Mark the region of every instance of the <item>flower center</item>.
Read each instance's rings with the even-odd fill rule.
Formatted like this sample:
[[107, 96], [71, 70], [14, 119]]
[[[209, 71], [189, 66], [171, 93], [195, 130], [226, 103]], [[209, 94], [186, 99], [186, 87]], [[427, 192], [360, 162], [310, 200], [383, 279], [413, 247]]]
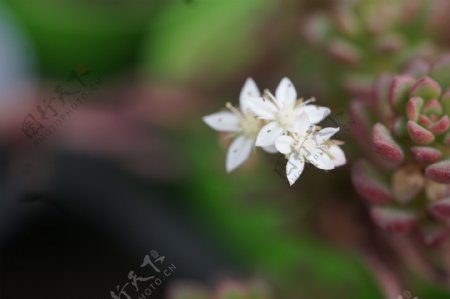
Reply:
[[255, 139], [258, 134], [260, 130], [262, 125], [262, 121], [255, 117], [256, 116], [250, 113], [245, 113], [241, 119], [240, 117], [240, 126], [243, 132], [243, 134], [250, 138]]
[[226, 107], [231, 111], [238, 117], [239, 121], [240, 128], [241, 128], [244, 135], [252, 139], [256, 139], [257, 136], [263, 124], [264, 123], [253, 114], [248, 112], [243, 112], [237, 109], [230, 104], [232, 103], [228, 103], [227, 102]]
[[282, 107], [278, 112], [275, 119], [279, 125], [281, 127], [286, 130], [290, 128], [294, 124], [295, 118], [295, 113], [293, 109], [289, 108], [286, 108]]

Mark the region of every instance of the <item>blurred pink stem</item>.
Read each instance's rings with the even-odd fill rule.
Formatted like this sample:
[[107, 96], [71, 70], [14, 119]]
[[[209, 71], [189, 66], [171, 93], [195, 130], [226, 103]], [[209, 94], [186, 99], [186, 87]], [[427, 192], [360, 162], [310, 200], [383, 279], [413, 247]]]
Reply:
[[399, 280], [395, 273], [387, 267], [385, 263], [377, 256], [372, 252], [366, 252], [364, 256], [364, 260], [366, 264], [371, 270], [375, 277], [386, 299], [397, 298], [402, 293], [402, 288]]
[[387, 238], [390, 244], [394, 249], [397, 253], [398, 257], [402, 259], [403, 263], [415, 271], [419, 275], [431, 282], [440, 282], [440, 278], [438, 272], [429, 261], [420, 251], [417, 247], [417, 244], [413, 243], [411, 239], [406, 236], [396, 235], [398, 236], [392, 236]]

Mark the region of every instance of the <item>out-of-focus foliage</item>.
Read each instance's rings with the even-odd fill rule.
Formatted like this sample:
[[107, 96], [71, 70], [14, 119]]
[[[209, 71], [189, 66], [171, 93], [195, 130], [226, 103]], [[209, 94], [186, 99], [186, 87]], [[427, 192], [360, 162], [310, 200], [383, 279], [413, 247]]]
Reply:
[[181, 4], [177, 1], [171, 1], [164, 7], [160, 13], [153, 18], [149, 28], [149, 33], [144, 51], [144, 66], [147, 73], [160, 79], [168, 78], [185, 81], [193, 77], [202, 75], [211, 79], [219, 80], [220, 78], [244, 67], [261, 53], [258, 41], [257, 32], [264, 19], [276, 5], [272, 1], [264, 0], [251, 0], [245, 1], [235, 0], [221, 1], [199, 0]]
[[126, 65], [135, 61], [140, 44], [140, 39], [146, 30], [146, 25], [154, 12], [156, 13], [156, 2], [150, 1], [135, 1], [127, 2], [115, 1], [111, 2], [95, 1], [60, 1], [54, 0], [32, 1], [23, 0], [11, 1], [6, 1], [19, 17], [25, 27], [29, 32], [36, 47], [40, 61], [41, 68], [44, 73], [65, 77], [74, 66], [81, 65], [93, 70], [104, 73], [121, 69]]
[[34, 74], [35, 60], [32, 50], [32, 46], [28, 39], [28, 37], [23, 30], [15, 26], [16, 21], [10, 10], [5, 5], [0, 5], [0, 92], [0, 115], [4, 118], [8, 117], [18, 110], [18, 107], [28, 101], [33, 95]]
[[304, 35], [311, 44], [320, 49], [335, 63], [329, 80], [337, 79], [336, 88], [344, 88], [353, 95], [365, 95], [369, 92], [371, 82], [380, 72], [397, 72], [406, 63], [414, 57], [432, 57], [442, 49], [439, 42], [435, 39], [430, 39], [430, 36], [436, 36], [442, 22], [438, 24], [438, 17], [440, 10], [448, 8], [442, 1], [411, 0], [340, 0], [333, 3], [333, 7], [330, 12], [318, 13], [308, 17], [302, 29]]

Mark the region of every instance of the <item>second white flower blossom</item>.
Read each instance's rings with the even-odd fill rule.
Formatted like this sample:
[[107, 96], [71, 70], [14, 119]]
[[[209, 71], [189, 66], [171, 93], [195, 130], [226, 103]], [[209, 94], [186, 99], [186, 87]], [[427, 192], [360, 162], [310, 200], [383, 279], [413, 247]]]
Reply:
[[328, 128], [320, 129], [320, 127], [311, 125], [306, 114], [303, 112], [300, 116], [294, 129], [290, 135], [285, 135], [278, 138], [275, 144], [280, 153], [285, 154], [288, 160], [286, 166], [286, 175], [290, 184], [294, 184], [303, 171], [305, 163], [311, 163], [316, 167], [323, 170], [331, 170], [346, 163], [345, 155], [339, 146], [340, 142], [330, 139], [333, 135], [339, 131], [339, 128]]
[[235, 108], [229, 103], [226, 105], [229, 111], [223, 111], [208, 115], [203, 118], [205, 123], [217, 131], [226, 132], [230, 132], [235, 134], [235, 138], [232, 142], [228, 150], [226, 161], [226, 168], [227, 172], [233, 171], [248, 159], [254, 146], [255, 139], [262, 126], [262, 121], [256, 118], [254, 114], [248, 110], [248, 101], [253, 98], [260, 97], [260, 91], [253, 80], [249, 78], [245, 83], [240, 94], [240, 109]]

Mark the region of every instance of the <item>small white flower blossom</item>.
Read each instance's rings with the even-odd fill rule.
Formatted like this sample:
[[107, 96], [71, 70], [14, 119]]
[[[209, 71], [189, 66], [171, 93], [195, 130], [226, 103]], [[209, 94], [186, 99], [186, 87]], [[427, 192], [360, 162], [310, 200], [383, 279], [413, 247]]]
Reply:
[[303, 100], [297, 100], [297, 92], [291, 81], [287, 78], [283, 78], [280, 82], [277, 88], [274, 96], [266, 89], [262, 97], [256, 97], [249, 100], [249, 108], [258, 117], [268, 122], [260, 131], [256, 139], [256, 146], [266, 147], [274, 145], [277, 139], [282, 136], [293, 130], [293, 127], [297, 119], [302, 113], [306, 113], [311, 124], [317, 124], [330, 114], [329, 108], [309, 104], [313, 99], [303, 102]]
[[273, 153], [281, 152], [287, 157], [286, 174], [290, 185], [294, 184], [303, 171], [305, 163], [310, 163], [320, 169], [327, 170], [346, 164], [345, 154], [340, 147], [341, 142], [330, 139], [340, 128], [321, 128], [316, 125], [330, 114], [329, 108], [309, 104], [313, 99], [307, 101], [297, 100], [297, 93], [291, 81], [287, 78], [283, 78], [276, 89], [275, 96], [265, 89], [263, 96], [252, 79], [247, 79], [240, 93], [240, 110], [227, 103], [228, 111], [219, 112], [203, 117], [205, 123], [217, 131], [234, 133], [235, 138], [228, 149], [226, 161], [226, 171], [231, 172], [241, 165], [247, 160], [255, 146], [263, 148], [266, 152]]
[[308, 162], [320, 169], [327, 170], [333, 169], [346, 163], [346, 159], [338, 141], [330, 140], [333, 135], [339, 131], [339, 128], [327, 128], [321, 129], [317, 126], [313, 126], [310, 122], [306, 113], [302, 113], [299, 117], [290, 136], [285, 134], [277, 139], [275, 145], [279, 152], [286, 155], [288, 159], [286, 167], [286, 175], [290, 184], [293, 185], [300, 176], [303, 171], [305, 163]]
[[259, 119], [249, 110], [248, 105], [250, 99], [260, 97], [261, 94], [255, 82], [250, 78], [246, 80], [240, 94], [240, 109], [235, 108], [229, 103], [227, 103], [227, 108], [231, 111], [224, 111], [205, 116], [203, 119], [206, 124], [217, 131], [226, 132], [233, 132], [236, 136], [228, 149], [226, 161], [226, 168], [227, 172], [231, 172], [244, 163], [249, 157], [254, 146], [255, 140], [263, 124], [263, 122]]

